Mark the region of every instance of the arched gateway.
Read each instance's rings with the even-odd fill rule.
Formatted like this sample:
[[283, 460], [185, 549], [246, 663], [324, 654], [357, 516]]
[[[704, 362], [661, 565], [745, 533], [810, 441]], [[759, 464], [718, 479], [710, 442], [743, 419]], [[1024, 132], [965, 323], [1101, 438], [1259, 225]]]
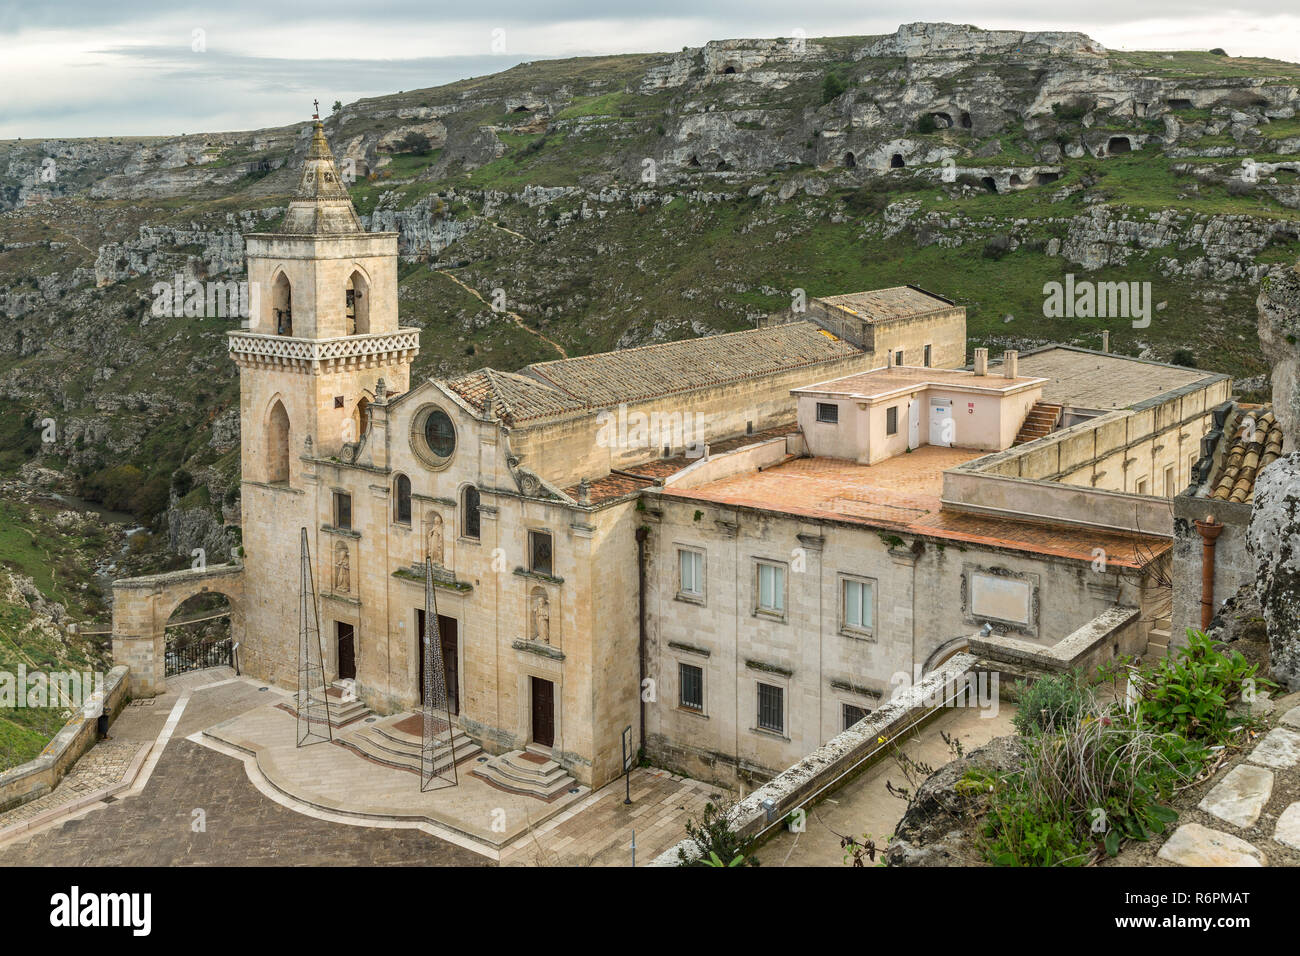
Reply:
[[235, 643], [241, 642], [244, 629], [244, 565], [228, 564], [197, 570], [185, 570], [156, 575], [118, 580], [113, 583], [112, 646], [114, 663], [129, 665], [129, 689], [132, 697], [148, 697], [164, 692], [166, 684], [165, 653], [165, 629], [173, 611], [190, 597], [207, 592], [220, 593], [226, 597], [230, 606], [231, 635]]

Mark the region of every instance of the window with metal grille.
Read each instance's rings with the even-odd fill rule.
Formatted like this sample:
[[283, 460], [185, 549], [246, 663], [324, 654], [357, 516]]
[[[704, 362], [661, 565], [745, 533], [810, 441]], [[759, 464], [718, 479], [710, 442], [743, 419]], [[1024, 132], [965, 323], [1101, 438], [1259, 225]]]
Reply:
[[704, 708], [703, 683], [703, 672], [701, 667], [684, 663], [679, 663], [679, 705], [683, 708], [702, 712]]
[[549, 532], [537, 531], [528, 531], [530, 563], [530, 570], [536, 573], [548, 575], [553, 575], [552, 548], [552, 537]]
[[886, 409], [886, 429], [887, 435], [892, 435], [897, 434], [898, 426], [898, 406], [893, 406]]
[[839, 408], [837, 404], [817, 402], [816, 407], [816, 422], [837, 424]]
[[783, 688], [758, 682], [757, 687], [757, 700], [758, 704], [757, 723], [760, 729], [781, 733], [784, 732], [783, 697]]
[[703, 555], [699, 552], [686, 549], [679, 549], [680, 583], [679, 589], [681, 593], [701, 597], [704, 593], [703, 568]]
[[870, 714], [870, 710], [861, 707], [854, 704], [842, 703], [843, 730], [847, 730]]
[[340, 492], [333, 492], [334, 514], [334, 526], [339, 529], [350, 530], [352, 526], [351, 521], [351, 495]]

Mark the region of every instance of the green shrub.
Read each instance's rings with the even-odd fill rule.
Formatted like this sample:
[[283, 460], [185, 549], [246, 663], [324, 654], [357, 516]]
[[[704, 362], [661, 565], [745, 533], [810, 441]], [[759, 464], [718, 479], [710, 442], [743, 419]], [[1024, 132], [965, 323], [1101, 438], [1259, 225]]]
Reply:
[[849, 84], [842, 74], [832, 71], [824, 76], [822, 87], [822, 105], [828, 103], [845, 92]]
[[1075, 674], [1061, 674], [1044, 677], [1031, 684], [1021, 681], [1015, 683], [1015, 695], [1019, 710], [1013, 718], [1013, 723], [1019, 735], [1026, 736], [1055, 731], [1076, 722], [1091, 709], [1093, 702], [1092, 696]]
[[687, 838], [694, 842], [699, 854], [698, 859], [692, 860], [682, 848], [678, 850], [679, 866], [751, 866], [758, 867], [760, 862], [751, 855], [752, 841], [742, 838], [733, 831], [730, 820], [732, 805], [710, 803], [705, 804], [699, 824], [689, 818], [686, 824]]
[[1224, 652], [1205, 633], [1188, 628], [1188, 646], [1179, 649], [1177, 655], [1164, 658], [1156, 665], [1141, 669], [1137, 683], [1139, 720], [1152, 732], [1172, 732], [1190, 741], [1201, 741], [1213, 744], [1225, 743], [1234, 736], [1234, 730], [1252, 723], [1252, 719], [1233, 712], [1232, 707], [1253, 692], [1277, 686], [1267, 679], [1256, 677], [1257, 665], [1249, 663], [1239, 651]]

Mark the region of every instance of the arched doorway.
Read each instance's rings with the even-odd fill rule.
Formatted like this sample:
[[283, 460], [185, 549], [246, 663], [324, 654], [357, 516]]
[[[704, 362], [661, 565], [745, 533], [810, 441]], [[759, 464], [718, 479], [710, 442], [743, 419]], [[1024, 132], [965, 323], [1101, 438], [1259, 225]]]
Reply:
[[291, 286], [286, 274], [281, 271], [274, 281], [272, 289], [273, 326], [274, 334], [288, 336], [293, 336], [292, 315]]
[[352, 418], [353, 433], [358, 441], [366, 434], [370, 425], [370, 414], [369, 409], [370, 401], [363, 395], [355, 406]]
[[230, 602], [223, 593], [207, 591], [198, 593], [179, 603], [170, 615], [164, 627], [164, 676], [168, 677], [192, 671], [221, 666], [234, 666]]
[[269, 483], [288, 483], [290, 479], [290, 445], [291, 431], [289, 417], [281, 400], [276, 400], [269, 414], [266, 429], [266, 473], [265, 480]]

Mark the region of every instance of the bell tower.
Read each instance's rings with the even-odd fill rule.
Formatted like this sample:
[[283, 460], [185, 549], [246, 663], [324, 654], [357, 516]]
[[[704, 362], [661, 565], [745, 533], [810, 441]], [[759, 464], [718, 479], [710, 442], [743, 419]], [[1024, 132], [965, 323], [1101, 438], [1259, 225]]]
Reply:
[[298, 487], [302, 456], [331, 457], [365, 438], [368, 407], [382, 378], [391, 396], [409, 388], [410, 365], [418, 351], [418, 330], [399, 328], [397, 301], [397, 233], [366, 233], [341, 179], [319, 119], [314, 124], [296, 192], [278, 232], [245, 235], [250, 301], [249, 328], [230, 333], [229, 350], [240, 369], [243, 480], [262, 484]]

